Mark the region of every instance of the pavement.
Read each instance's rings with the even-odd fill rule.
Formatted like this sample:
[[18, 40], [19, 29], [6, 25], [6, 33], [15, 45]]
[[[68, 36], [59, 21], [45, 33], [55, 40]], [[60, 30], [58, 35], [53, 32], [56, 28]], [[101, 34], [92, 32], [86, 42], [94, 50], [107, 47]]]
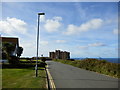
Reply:
[[86, 70], [71, 66], [72, 65], [68, 65], [57, 62], [52, 61], [48, 61], [46, 62], [48, 66], [47, 68], [51, 75], [55, 86], [57, 88], [118, 88], [118, 80], [117, 78], [113, 78], [105, 75], [90, 71]]

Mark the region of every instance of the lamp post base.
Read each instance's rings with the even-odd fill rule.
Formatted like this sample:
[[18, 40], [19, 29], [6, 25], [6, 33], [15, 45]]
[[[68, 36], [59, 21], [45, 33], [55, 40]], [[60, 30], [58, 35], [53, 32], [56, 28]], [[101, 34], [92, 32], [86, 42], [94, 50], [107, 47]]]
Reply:
[[35, 74], [37, 78], [38, 75], [38, 68], [36, 64], [35, 69]]

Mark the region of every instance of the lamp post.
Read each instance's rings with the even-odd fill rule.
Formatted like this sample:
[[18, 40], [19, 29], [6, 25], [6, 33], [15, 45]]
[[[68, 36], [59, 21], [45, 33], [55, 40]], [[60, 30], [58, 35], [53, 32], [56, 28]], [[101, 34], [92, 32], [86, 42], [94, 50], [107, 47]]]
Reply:
[[37, 35], [37, 53], [36, 60], [35, 73], [37, 78], [38, 74], [38, 65], [37, 67], [38, 59], [38, 55], [39, 43], [39, 23], [40, 15], [45, 15], [45, 13], [38, 13], [38, 22]]

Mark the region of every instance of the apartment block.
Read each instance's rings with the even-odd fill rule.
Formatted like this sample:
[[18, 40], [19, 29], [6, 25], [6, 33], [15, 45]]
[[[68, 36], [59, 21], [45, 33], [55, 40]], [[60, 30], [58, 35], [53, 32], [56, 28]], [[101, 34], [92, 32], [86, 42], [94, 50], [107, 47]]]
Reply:
[[55, 50], [55, 52], [49, 52], [49, 57], [52, 59], [61, 59], [65, 60], [70, 59], [70, 52], [65, 51]]

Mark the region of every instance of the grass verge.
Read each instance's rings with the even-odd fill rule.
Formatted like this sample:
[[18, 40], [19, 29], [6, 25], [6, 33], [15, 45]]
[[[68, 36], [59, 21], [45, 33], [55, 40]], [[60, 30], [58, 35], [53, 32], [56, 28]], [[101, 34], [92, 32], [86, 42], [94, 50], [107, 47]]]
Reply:
[[17, 69], [13, 68], [15, 69], [2, 69], [2, 88], [46, 88], [46, 77], [45, 70], [43, 68], [39, 68], [38, 73], [38, 77], [35, 77], [35, 70], [33, 68], [25, 69]]
[[87, 70], [96, 72], [107, 75], [117, 78], [120, 78], [120, 64], [107, 62], [108, 61], [104, 60], [91, 59], [77, 60], [73, 61], [67, 60], [62, 60], [56, 59], [53, 61], [61, 62], [62, 63], [71, 65], [79, 68], [86, 69]]
[[3, 90], [5, 88], [36, 88], [47, 89], [46, 86], [46, 73], [44, 68], [46, 64], [43, 62], [39, 62], [38, 65], [38, 77], [35, 77], [35, 63], [29, 63], [29, 62], [25, 60], [17, 64], [11, 64], [7, 63], [2, 65], [2, 86]]

